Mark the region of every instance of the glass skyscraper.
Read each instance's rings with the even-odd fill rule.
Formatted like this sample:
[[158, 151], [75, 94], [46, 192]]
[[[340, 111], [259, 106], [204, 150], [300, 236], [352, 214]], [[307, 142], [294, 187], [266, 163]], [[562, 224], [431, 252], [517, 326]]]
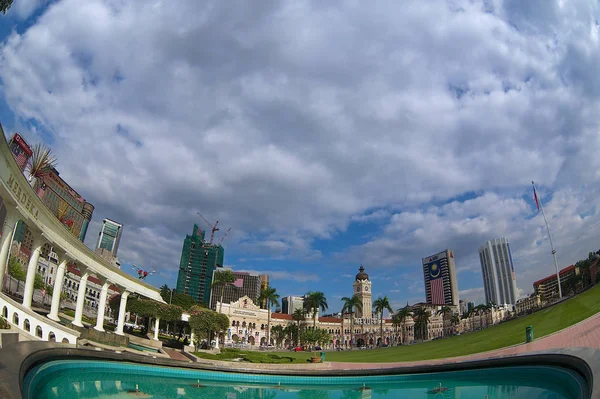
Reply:
[[515, 305], [518, 294], [514, 269], [510, 245], [507, 239], [503, 237], [487, 241], [484, 245], [479, 248], [479, 253], [482, 270], [485, 295], [487, 304], [492, 302], [498, 305], [506, 304]]
[[97, 244], [97, 249], [103, 249], [111, 252], [113, 256], [116, 256], [118, 249], [122, 231], [123, 225], [109, 219], [104, 219], [102, 225]]

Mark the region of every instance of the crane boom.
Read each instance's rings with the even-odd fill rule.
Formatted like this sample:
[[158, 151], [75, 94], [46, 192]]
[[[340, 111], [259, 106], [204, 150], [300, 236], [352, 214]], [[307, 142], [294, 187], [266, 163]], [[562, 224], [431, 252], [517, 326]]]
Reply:
[[219, 241], [217, 245], [221, 245], [221, 244], [224, 240], [230, 231], [231, 230], [231, 226], [222, 237]]
[[211, 246], [213, 244], [214, 234], [215, 232], [221, 230], [217, 227], [219, 222], [218, 220], [217, 220], [214, 225], [214, 226], [209, 223], [198, 211], [197, 213], [206, 224], [210, 227], [211, 227], [211, 233], [210, 242]]

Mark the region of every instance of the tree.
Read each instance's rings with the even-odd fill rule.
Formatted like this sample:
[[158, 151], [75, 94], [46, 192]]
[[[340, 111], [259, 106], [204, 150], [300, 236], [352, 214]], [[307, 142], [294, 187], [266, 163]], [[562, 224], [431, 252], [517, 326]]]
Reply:
[[322, 344], [331, 341], [331, 336], [326, 329], [312, 328], [307, 328], [301, 332], [300, 336], [302, 342], [308, 344], [313, 347], [314, 357], [317, 357], [315, 347], [318, 342]]
[[171, 290], [166, 283], [164, 285], [160, 287], [160, 294], [163, 300], [166, 301], [170, 301], [171, 299]]
[[[295, 309], [292, 315], [292, 320], [297, 322], [297, 327], [298, 333], [300, 330], [300, 322], [305, 320], [306, 316], [306, 315], [303, 309]], [[299, 337], [297, 334], [295, 342], [297, 346], [299, 343], [298, 341]]]
[[4, 15], [9, 10], [13, 2], [13, 0], [0, 0], [0, 13], [1, 11]]
[[443, 305], [436, 313], [436, 315], [442, 315], [444, 327], [444, 333], [446, 332], [445, 329], [445, 322], [447, 318], [448, 315], [452, 314], [452, 310], [449, 306]]
[[[25, 281], [26, 277], [26, 273], [21, 264], [17, 258], [13, 256], [10, 259], [8, 266], [8, 274], [12, 277], [17, 280], [17, 294], [19, 290], [20, 282]], [[10, 292], [10, 286], [9, 289]]]
[[284, 327], [281, 325], [274, 325], [272, 329], [272, 333], [277, 347], [280, 347], [286, 335], [286, 331]]
[[384, 341], [383, 332], [383, 311], [388, 310], [391, 314], [393, 311], [389, 302], [389, 298], [386, 296], [382, 297], [378, 297], [373, 304], [374, 309], [376, 314], [379, 313], [380, 317], [380, 345], [383, 345]]
[[304, 301], [304, 305], [305, 309], [312, 311], [313, 315], [313, 327], [316, 327], [316, 323], [317, 313], [320, 307], [322, 311], [325, 311], [328, 307], [327, 303], [326, 298], [323, 292], [315, 291], [317, 292], [310, 292], [305, 295]]
[[428, 338], [427, 330], [430, 319], [431, 313], [423, 307], [416, 308], [413, 313], [413, 316], [415, 320], [415, 332], [419, 331], [419, 338], [422, 340], [427, 340]]
[[267, 346], [271, 344], [270, 339], [270, 331], [271, 313], [271, 309], [273, 305], [278, 306], [279, 303], [278, 300], [280, 296], [276, 291], [276, 289], [268, 286], [261, 290], [258, 300], [260, 302], [266, 302], [266, 306], [268, 311], [267, 336], [266, 334]]
[[192, 306], [197, 305], [202, 307], [206, 307], [207, 306], [203, 306], [194, 300], [194, 298], [189, 295], [175, 292], [172, 299], [171, 304], [179, 306], [185, 311], [189, 310]]
[[199, 333], [199, 339], [205, 338], [210, 341], [212, 331], [213, 332], [217, 332], [217, 341], [218, 339], [218, 333], [228, 328], [229, 324], [229, 318], [225, 315], [216, 312], [198, 305], [195, 305], [189, 309], [190, 313], [189, 324], [191, 328]]
[[43, 277], [39, 274], [36, 273], [34, 279], [34, 289], [40, 290], [44, 288], [45, 288], [46, 285], [45, 285]]
[[460, 322], [460, 317], [457, 315], [459, 314], [455, 314], [451, 317], [450, 322], [453, 327], [452, 332], [455, 333], [455, 326], [459, 324]]
[[42, 177], [50, 172], [54, 168], [57, 166], [57, 159], [52, 153], [50, 148], [38, 142], [33, 149], [33, 153], [26, 166], [26, 169], [29, 175], [28, 179], [31, 184], [35, 183], [33, 179]]
[[355, 310], [362, 310], [362, 303], [361, 298], [354, 294], [351, 298], [345, 297], [340, 299], [344, 302], [342, 309], [342, 313], [350, 313], [350, 348], [353, 344], [354, 324], [354, 316]]
[[228, 284], [233, 284], [236, 280], [234, 275], [232, 271], [228, 269], [219, 271], [214, 274], [213, 281], [210, 288], [216, 288], [220, 287], [221, 289], [220, 296], [220, 300], [219, 313], [223, 312], [222, 311], [222, 307], [225, 288]]
[[404, 307], [398, 310], [399, 311], [395, 314], [398, 316], [399, 320], [402, 325], [402, 343], [406, 342], [406, 335], [405, 337], [406, 329], [406, 322], [407, 318], [411, 316], [411, 309], [408, 304]]

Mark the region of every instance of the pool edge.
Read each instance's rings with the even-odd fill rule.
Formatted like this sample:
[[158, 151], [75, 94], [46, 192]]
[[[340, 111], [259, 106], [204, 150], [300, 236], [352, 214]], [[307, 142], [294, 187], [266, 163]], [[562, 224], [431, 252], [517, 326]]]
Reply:
[[[600, 397], [600, 351], [592, 348], [569, 348], [550, 350], [512, 356], [504, 356], [465, 361], [451, 361], [447, 363], [356, 369], [339, 369], [313, 368], [301, 367], [283, 370], [277, 365], [254, 367], [250, 364], [228, 363], [219, 364], [205, 363], [188, 363], [176, 360], [125, 353], [120, 353], [77, 347], [73, 345], [54, 343], [27, 341], [6, 347], [0, 351], [0, 397], [11, 399], [22, 399], [22, 386], [26, 373], [35, 366], [48, 361], [68, 358], [79, 359], [125, 361], [150, 365], [167, 366], [192, 369], [209, 370], [244, 373], [316, 376], [347, 376], [364, 375], [367, 370], [369, 375], [401, 374], [452, 371], [505, 366], [544, 365], [557, 366], [573, 370], [582, 376], [588, 385], [588, 398]], [[231, 368], [237, 366], [236, 370]]]

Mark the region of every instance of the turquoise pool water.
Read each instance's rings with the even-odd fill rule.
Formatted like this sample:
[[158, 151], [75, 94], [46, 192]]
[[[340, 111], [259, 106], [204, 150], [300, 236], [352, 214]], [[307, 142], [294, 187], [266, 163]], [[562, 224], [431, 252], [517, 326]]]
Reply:
[[144, 346], [129, 342], [128, 347], [137, 350], [142, 351], [155, 352], [155, 353], [159, 351], [157, 349]]
[[25, 399], [67, 398], [71, 399], [92, 398], [182, 398], [268, 399], [281, 398], [348, 399], [400, 398], [423, 399], [486, 399], [507, 398], [537, 399], [573, 399], [583, 397], [585, 382], [579, 375], [566, 369], [544, 366], [499, 368], [424, 374], [380, 376], [311, 377], [262, 375], [195, 370], [144, 365], [128, 363], [87, 360], [60, 360], [46, 363], [35, 367], [25, 377], [23, 394]]

